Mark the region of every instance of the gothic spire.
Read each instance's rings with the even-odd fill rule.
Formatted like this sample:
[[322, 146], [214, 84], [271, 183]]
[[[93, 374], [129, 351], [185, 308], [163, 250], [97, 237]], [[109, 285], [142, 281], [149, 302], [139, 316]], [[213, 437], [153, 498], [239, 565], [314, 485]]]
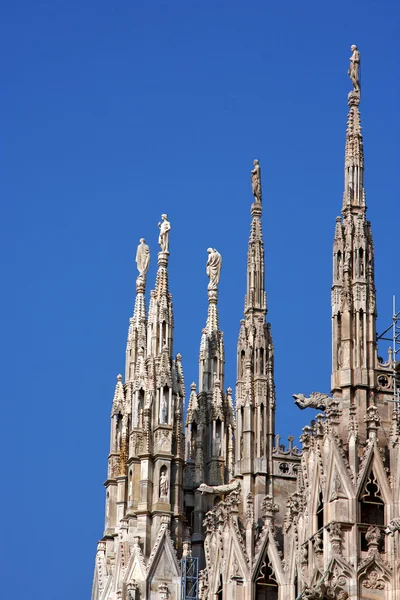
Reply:
[[345, 152], [345, 185], [342, 211], [345, 216], [349, 211], [355, 214], [358, 212], [365, 212], [366, 208], [365, 203], [364, 178], [364, 162], [363, 139], [361, 131], [361, 124], [359, 108], [360, 100], [360, 84], [359, 80], [360, 58], [360, 53], [355, 45], [351, 45], [351, 49], [353, 53], [350, 59], [350, 63], [349, 74], [353, 84], [353, 89], [348, 96], [348, 102], [349, 110], [347, 124]]
[[147, 344], [146, 339], [146, 314], [145, 297], [146, 277], [150, 262], [150, 250], [143, 237], [141, 239], [137, 249], [136, 258], [137, 267], [139, 272], [136, 282], [136, 295], [133, 314], [130, 320], [126, 350], [126, 358], [125, 381], [132, 381], [134, 377], [138, 349], [142, 348], [144, 352]]
[[[272, 469], [272, 456], [274, 429], [275, 397], [273, 369], [273, 346], [270, 328], [265, 319], [267, 311], [265, 286], [264, 247], [261, 220], [262, 210], [260, 165], [256, 159], [251, 174], [252, 190], [254, 201], [251, 207], [251, 215], [252, 219], [248, 249], [247, 278], [247, 288], [244, 313], [245, 319], [241, 321], [238, 343], [237, 360], [236, 402], [237, 412], [236, 457], [235, 471], [236, 475], [243, 477], [243, 493], [245, 498], [249, 493], [261, 497], [269, 488]], [[259, 484], [255, 485], [256, 474], [262, 477]]]
[[168, 355], [172, 357], [173, 333], [173, 319], [172, 298], [169, 291], [168, 278], [169, 236], [169, 232], [171, 228], [167, 215], [163, 213], [162, 221], [159, 225], [160, 231], [158, 240], [161, 250], [158, 254], [158, 267], [155, 288], [151, 293], [148, 321], [149, 321], [148, 340], [148, 354], [155, 356], [159, 355], [163, 352], [164, 348], [168, 348]]
[[199, 392], [212, 390], [216, 381], [218, 380], [223, 390], [224, 364], [224, 354], [223, 333], [219, 330], [218, 309], [217, 305], [218, 299], [218, 287], [222, 263], [222, 258], [220, 253], [216, 249], [208, 248], [208, 258], [206, 266], [206, 273], [210, 280], [208, 286], [208, 309], [206, 325], [202, 332], [199, 361]]
[[247, 275], [247, 291], [245, 299], [245, 316], [256, 311], [266, 314], [267, 310], [266, 303], [266, 296], [264, 280], [265, 273], [264, 262], [264, 249], [261, 220], [262, 211], [261, 178], [260, 168], [258, 160], [254, 160], [254, 168], [251, 173], [252, 186], [252, 190], [255, 200], [251, 207], [251, 214], [252, 218], [248, 250]]

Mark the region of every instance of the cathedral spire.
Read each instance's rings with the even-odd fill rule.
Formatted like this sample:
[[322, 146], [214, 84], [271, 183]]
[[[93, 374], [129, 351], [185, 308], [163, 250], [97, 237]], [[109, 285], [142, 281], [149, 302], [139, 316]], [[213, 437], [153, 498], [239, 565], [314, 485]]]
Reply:
[[[241, 322], [238, 343], [236, 396], [237, 418], [236, 455], [235, 474], [243, 477], [244, 497], [249, 493], [260, 497], [269, 490], [272, 471], [272, 456], [274, 429], [275, 399], [273, 364], [273, 346], [270, 326], [264, 321], [267, 312], [265, 285], [264, 249], [261, 220], [262, 210], [260, 165], [256, 159], [251, 174], [252, 190], [254, 201], [251, 207], [251, 215], [252, 219], [248, 249], [247, 278], [247, 290], [245, 300], [244, 318]], [[260, 478], [256, 487], [255, 477]], [[257, 500], [256, 505], [261, 505]]]
[[264, 260], [264, 249], [261, 220], [262, 210], [262, 205], [261, 172], [258, 160], [254, 160], [254, 167], [251, 172], [252, 190], [254, 198], [254, 202], [251, 207], [251, 214], [252, 218], [248, 250], [247, 275], [247, 291], [245, 299], [245, 316], [254, 311], [260, 312], [265, 315], [267, 311], [266, 302], [266, 296], [264, 280], [265, 275]]
[[169, 238], [169, 232], [171, 228], [167, 215], [163, 213], [162, 220], [158, 225], [160, 230], [158, 241], [161, 250], [158, 254], [158, 267], [155, 288], [151, 293], [148, 321], [149, 321], [148, 342], [148, 355], [157, 356], [163, 352], [165, 348], [168, 350], [168, 356], [172, 358], [173, 334], [173, 320], [172, 297], [169, 291], [168, 278]]
[[359, 79], [360, 63], [360, 53], [355, 44], [351, 46], [352, 54], [350, 61], [350, 67], [348, 72], [353, 84], [353, 89], [348, 96], [348, 102], [349, 110], [347, 124], [345, 152], [345, 185], [342, 212], [345, 216], [350, 210], [354, 215], [358, 212], [365, 212], [364, 171], [364, 156], [362, 132], [359, 108], [360, 100], [360, 83]]
[[126, 361], [125, 378], [126, 382], [134, 380], [135, 368], [139, 347], [145, 351], [147, 344], [146, 337], [147, 339], [146, 330], [147, 326], [145, 298], [146, 277], [150, 262], [150, 250], [143, 237], [141, 238], [137, 249], [136, 258], [137, 267], [139, 272], [136, 282], [136, 294], [133, 315], [130, 319], [126, 351]]
[[[331, 387], [335, 395], [344, 399], [343, 410], [348, 411], [352, 405], [353, 414], [358, 414], [358, 423], [361, 439], [365, 439], [367, 434], [363, 417], [372, 400], [378, 377], [376, 371], [378, 366], [376, 346], [376, 296], [374, 278], [374, 250], [371, 225], [367, 220], [364, 184], [364, 152], [359, 109], [360, 99], [360, 53], [356, 45], [352, 45], [351, 52], [349, 74], [353, 87], [348, 96], [349, 110], [347, 124], [345, 150], [344, 186], [342, 216], [336, 218], [333, 251], [332, 322], [332, 380]], [[382, 421], [388, 428], [390, 419], [387, 414]], [[342, 423], [349, 422], [345, 414]]]

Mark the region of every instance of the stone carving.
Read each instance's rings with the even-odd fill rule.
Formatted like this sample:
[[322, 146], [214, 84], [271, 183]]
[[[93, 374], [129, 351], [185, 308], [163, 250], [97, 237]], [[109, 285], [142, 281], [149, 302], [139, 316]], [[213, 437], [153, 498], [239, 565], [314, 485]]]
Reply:
[[362, 586], [368, 589], [374, 589], [381, 590], [385, 589], [385, 584], [384, 580], [380, 577], [379, 573], [375, 570], [371, 570], [368, 574], [366, 578], [362, 581]]
[[348, 592], [347, 592], [344, 590], [340, 590], [336, 596], [336, 600], [348, 600], [349, 596]]
[[189, 540], [184, 540], [182, 546], [182, 557], [191, 557], [192, 555], [191, 541]]
[[215, 439], [213, 441], [213, 455], [218, 457], [219, 456], [221, 455], [221, 440], [220, 435], [217, 431]]
[[239, 576], [239, 566], [237, 562], [236, 555], [233, 560], [232, 569], [232, 578], [238, 578]]
[[255, 158], [254, 163], [254, 168], [252, 169], [251, 174], [252, 192], [256, 202], [261, 202], [261, 177], [259, 161]]
[[210, 280], [208, 287], [209, 290], [213, 289], [217, 289], [220, 279], [220, 275], [222, 264], [222, 257], [220, 253], [216, 249], [208, 248], [207, 250], [208, 254], [208, 258], [206, 266], [206, 273]]
[[[341, 543], [342, 537], [341, 527], [340, 523], [336, 522], [332, 522], [329, 527], [329, 535], [332, 553], [341, 555], [342, 551], [342, 547]], [[338, 585], [343, 585], [342, 583]]]
[[169, 596], [170, 598], [169, 589], [166, 583], [164, 582], [163, 582], [159, 584], [158, 593], [158, 600], [168, 600]]
[[309, 398], [302, 394], [293, 394], [293, 398], [295, 399], [295, 403], [300, 409], [304, 409], [309, 407], [320, 410], [325, 410], [328, 404], [331, 399], [329, 395], [318, 392], [312, 392]]
[[128, 600], [136, 600], [136, 597], [137, 585], [136, 581], [133, 581], [129, 583], [127, 587], [128, 596]]
[[168, 496], [169, 484], [168, 480], [168, 476], [166, 470], [162, 470], [160, 476], [159, 487], [160, 493], [160, 497], [167, 498]]
[[391, 519], [386, 529], [385, 528], [385, 533], [390, 535], [393, 536], [396, 531], [400, 532], [400, 517]]
[[352, 54], [350, 58], [350, 65], [348, 73], [353, 84], [354, 91], [360, 93], [359, 67], [360, 69], [360, 53], [356, 45], [352, 45], [351, 48]]
[[330, 499], [330, 501], [333, 501], [337, 499], [346, 497], [343, 491], [342, 484], [342, 482], [336, 470], [335, 471], [332, 483], [332, 491]]
[[162, 396], [160, 406], [160, 415], [159, 420], [160, 424], [167, 424], [168, 420], [168, 409], [167, 400], [164, 394], [162, 394]]
[[158, 223], [158, 226], [160, 230], [158, 241], [162, 252], [169, 253], [169, 232], [171, 228], [170, 223], [166, 214], [161, 214], [162, 222]]
[[228, 484], [213, 486], [209, 486], [203, 482], [198, 489], [202, 494], [206, 493], [221, 494], [227, 494], [235, 490], [240, 489], [240, 479], [235, 479]]
[[371, 525], [368, 529], [365, 535], [369, 551], [370, 550], [378, 550], [378, 547], [382, 537], [381, 529], [377, 526]]
[[150, 262], [150, 251], [149, 246], [145, 243], [145, 239], [141, 237], [140, 242], [137, 248], [136, 259], [137, 268], [141, 276], [145, 276], [148, 270]]
[[274, 513], [279, 512], [279, 508], [278, 504], [274, 503], [272, 496], [268, 495], [266, 495], [263, 500], [262, 503], [261, 508], [263, 516], [266, 519], [273, 519], [274, 517]]

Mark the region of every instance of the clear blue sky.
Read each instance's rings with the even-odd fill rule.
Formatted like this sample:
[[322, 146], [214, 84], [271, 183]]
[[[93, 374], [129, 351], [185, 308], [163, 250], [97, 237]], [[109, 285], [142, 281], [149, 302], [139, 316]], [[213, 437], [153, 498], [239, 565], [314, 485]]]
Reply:
[[154, 284], [157, 246], [157, 223], [162, 212], [168, 212], [173, 229], [171, 233], [170, 283], [175, 309], [175, 350], [182, 353], [187, 388], [197, 377], [198, 349], [207, 306], [205, 264], [207, 246], [216, 246], [223, 256], [219, 309], [226, 345], [226, 384], [234, 387], [236, 341], [243, 305], [251, 197], [249, 174], [254, 157], [262, 165], [268, 306], [276, 350], [277, 431], [297, 436], [312, 415], [293, 406], [293, 392], [329, 391], [331, 355], [330, 342], [331, 250], [335, 219], [341, 208], [350, 44], [358, 43], [362, 56], [362, 115], [365, 145], [367, 200], [375, 238], [378, 305], [382, 327], [390, 322], [392, 293], [400, 294], [398, 270], [399, 195], [399, 3], [395, 1], [217, 1], [174, 0], [159, 2], [66, 0], [18, 1], [4, 3], [0, 22], [1, 113], [2, 281], [3, 452], [1, 557], [4, 598], [39, 600], [89, 600], [96, 544], [102, 534], [110, 410], [116, 375], [123, 370], [128, 320], [132, 312], [136, 273], [134, 259], [138, 239], [144, 235], [154, 253], [147, 286]]

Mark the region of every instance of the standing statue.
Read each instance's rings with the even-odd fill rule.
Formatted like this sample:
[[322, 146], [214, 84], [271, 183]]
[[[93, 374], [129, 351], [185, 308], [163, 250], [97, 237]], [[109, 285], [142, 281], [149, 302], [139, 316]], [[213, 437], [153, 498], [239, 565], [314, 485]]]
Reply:
[[158, 237], [158, 242], [161, 248], [161, 251], [167, 253], [169, 252], [168, 248], [169, 244], [169, 232], [171, 228], [170, 223], [166, 214], [161, 214], [162, 222], [158, 223], [158, 227], [160, 228], [159, 239]]
[[360, 91], [359, 68], [360, 70], [360, 53], [356, 45], [352, 45], [351, 48], [352, 54], [350, 58], [350, 65], [348, 73], [353, 84], [354, 91], [359, 93]]
[[217, 431], [214, 441], [213, 446], [214, 444], [213, 452], [214, 456], [220, 456], [221, 454], [221, 440], [220, 435]]
[[256, 158], [254, 161], [254, 167], [251, 173], [252, 192], [256, 202], [261, 202], [261, 175], [259, 162]]
[[162, 471], [161, 475], [160, 476], [159, 488], [160, 492], [160, 497], [168, 497], [168, 479], [166, 471]]
[[160, 424], [167, 424], [168, 416], [168, 411], [167, 400], [164, 394], [162, 397], [160, 408]]
[[216, 289], [219, 283], [222, 264], [222, 257], [220, 253], [216, 249], [208, 248], [207, 251], [209, 255], [206, 266], [206, 273], [210, 280], [208, 287], [208, 289]]
[[150, 251], [149, 246], [145, 243], [145, 239], [141, 237], [140, 242], [137, 248], [136, 259], [137, 268], [141, 276], [145, 276], [149, 268], [150, 260]]

